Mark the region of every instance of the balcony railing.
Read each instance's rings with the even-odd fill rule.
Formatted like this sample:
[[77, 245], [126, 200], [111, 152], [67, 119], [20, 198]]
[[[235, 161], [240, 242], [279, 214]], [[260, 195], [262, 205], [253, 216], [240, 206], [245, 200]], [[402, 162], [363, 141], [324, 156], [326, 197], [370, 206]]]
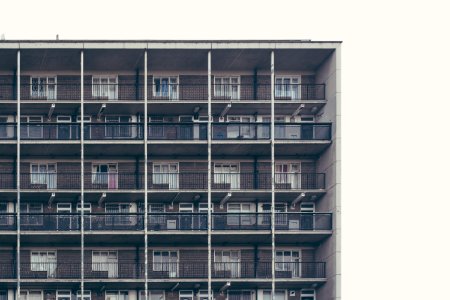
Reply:
[[207, 127], [208, 127], [206, 123], [149, 123], [148, 128], [148, 139], [153, 140], [207, 140]]
[[84, 138], [87, 140], [143, 140], [143, 123], [126, 123], [122, 122], [118, 123], [114, 123], [84, 123]]
[[[211, 266], [211, 272], [212, 278], [231, 279], [239, 278], [256, 279], [270, 279], [272, 274], [272, 263], [269, 261], [242, 261], [238, 262], [213, 262]], [[191, 261], [188, 260], [179, 262], [150, 262], [148, 268], [148, 278], [153, 279], [182, 279], [180, 278], [204, 279], [208, 277], [208, 265], [206, 261]], [[139, 263], [128, 261], [119, 261], [106, 263], [100, 262], [85, 263], [84, 270], [84, 275], [85, 279], [144, 279], [145, 267], [144, 263]], [[79, 279], [81, 276], [81, 264], [76, 262], [58, 262], [36, 262], [20, 263], [21, 278], [26, 279]], [[275, 278], [282, 279], [290, 278], [293, 279], [321, 279], [326, 278], [326, 266], [325, 262], [275, 262]], [[0, 264], [0, 278], [9, 279], [13, 279], [16, 275], [14, 262]]]
[[[84, 81], [84, 100], [112, 101], [119, 100], [142, 101], [144, 97], [145, 86], [141, 83], [137, 82], [119, 83], [94, 83]], [[22, 83], [20, 91], [21, 95], [21, 100], [48, 100], [52, 101], [65, 100], [81, 100], [81, 84], [72, 79], [72, 82], [40, 83]], [[164, 100], [175, 101], [181, 100], [200, 101], [207, 101], [208, 97], [208, 85], [205, 77], [205, 83], [195, 84], [182, 83], [148, 84], [148, 99], [152, 101]], [[211, 88], [212, 100], [270, 100], [271, 83], [263, 84], [259, 83], [255, 84], [234, 83], [224, 84], [213, 83]], [[325, 100], [325, 84], [275, 84], [275, 100]], [[9, 83], [0, 83], [0, 100], [16, 100], [16, 85]]]
[[[61, 232], [72, 231], [79, 231], [81, 227], [81, 217], [79, 213], [21, 213], [21, 231], [57, 231]], [[85, 213], [84, 218], [84, 229], [88, 231], [133, 231], [144, 230], [144, 213], [138, 213]], [[148, 230], [155, 231], [169, 231], [173, 230], [186, 231], [202, 231], [207, 230], [207, 213], [159, 213], [149, 212], [148, 217]], [[271, 213], [239, 213], [227, 212], [225, 213], [212, 213], [212, 231], [271, 230]], [[332, 230], [332, 213], [305, 213], [293, 212], [283, 213], [277, 212], [275, 216], [275, 229], [286, 231], [307, 231]], [[9, 231], [16, 230], [17, 226], [15, 213], [1, 213], [0, 218], [0, 231]]]
[[[20, 175], [21, 189], [26, 190], [76, 190], [81, 188], [81, 174], [77, 172], [27, 172]], [[140, 173], [114, 172], [85, 172], [85, 190], [142, 190], [144, 186], [144, 174]], [[212, 173], [212, 190], [271, 190], [271, 173], [265, 172], [247, 172], [219, 173]], [[208, 186], [207, 181], [207, 172], [195, 172], [149, 173], [148, 180], [148, 188], [152, 190], [206, 190]], [[285, 190], [298, 190], [325, 189], [325, 173], [302, 173], [288, 172], [280, 173], [276, 172], [275, 177], [275, 189], [280, 191]], [[0, 173], [0, 189], [16, 189], [16, 176], [14, 172]]]
[[17, 137], [17, 127], [15, 123], [0, 123], [0, 140], [15, 140]]

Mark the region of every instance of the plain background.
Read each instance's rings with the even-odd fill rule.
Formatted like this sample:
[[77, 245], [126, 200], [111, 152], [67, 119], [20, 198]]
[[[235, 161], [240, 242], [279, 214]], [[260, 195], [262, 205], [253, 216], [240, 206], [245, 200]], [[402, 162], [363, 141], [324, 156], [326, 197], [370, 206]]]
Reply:
[[243, 0], [211, 1], [135, 1], [131, 0], [123, 1], [11, 1], [0, 3], [0, 34], [4, 33], [7, 39], [55, 39], [57, 33], [61, 39], [288, 39], [342, 40], [342, 62], [343, 210], [343, 294], [344, 300], [399, 299], [450, 299], [448, 282], [450, 278], [450, 226], [449, 217], [450, 201], [449, 148], [450, 78], [449, 8], [446, 1], [396, 1], [392, 0], [364, 1], [247, 1]]

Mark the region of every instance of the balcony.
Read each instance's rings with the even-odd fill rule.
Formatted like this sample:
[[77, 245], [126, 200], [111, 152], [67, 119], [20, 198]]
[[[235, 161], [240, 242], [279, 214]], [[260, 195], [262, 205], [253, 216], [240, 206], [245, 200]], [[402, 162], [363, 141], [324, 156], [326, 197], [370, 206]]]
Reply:
[[[39, 191], [72, 190], [81, 190], [81, 172], [56, 172], [25, 172], [20, 174], [21, 189], [28, 192]], [[211, 190], [216, 191], [227, 191], [258, 190], [267, 191], [271, 190], [271, 172], [247, 172], [219, 173], [211, 173], [212, 181]], [[114, 172], [85, 172], [85, 190], [101, 191], [144, 190], [144, 173]], [[148, 173], [148, 189], [162, 191], [178, 191], [207, 190], [208, 184], [207, 172], [176, 172], [172, 173]], [[325, 190], [325, 173], [301, 173], [287, 172], [285, 173], [275, 173], [275, 190], [280, 191]], [[16, 189], [16, 175], [13, 171], [8, 173], [0, 173], [0, 190]]]
[[[253, 262], [245, 261], [239, 262], [212, 262], [211, 273], [213, 279], [257, 279], [270, 280], [272, 272], [272, 263], [268, 261]], [[149, 263], [148, 279], [208, 279], [208, 265], [206, 261], [184, 261], [182, 262], [157, 262]], [[50, 281], [53, 279], [80, 279], [81, 275], [81, 267], [80, 263], [70, 262], [33, 262], [20, 264], [21, 279], [46, 279]], [[120, 261], [115, 263], [111, 262], [107, 263], [85, 263], [84, 276], [86, 280], [93, 279], [131, 279], [144, 280], [145, 264], [127, 261]], [[280, 279], [326, 279], [326, 266], [325, 262], [277, 262], [275, 265], [275, 278]], [[7, 279], [12, 279], [16, 278], [15, 263], [13, 262], [2, 264], [0, 268], [0, 278]]]
[[[81, 230], [81, 215], [77, 213], [21, 213], [21, 231], [55, 231], [59, 232], [76, 231]], [[148, 231], [206, 231], [208, 224], [208, 213], [157, 213], [149, 212], [148, 217]], [[84, 229], [88, 231], [135, 231], [144, 230], [144, 213], [123, 213], [119, 214], [103, 213], [85, 213], [84, 218]], [[271, 213], [233, 213], [212, 213], [212, 231], [240, 231], [271, 230]], [[275, 229], [282, 231], [320, 231], [332, 229], [332, 213], [301, 213], [295, 212], [283, 213], [277, 212], [275, 216]], [[0, 217], [0, 231], [12, 231], [17, 229], [16, 213], [2, 213]]]

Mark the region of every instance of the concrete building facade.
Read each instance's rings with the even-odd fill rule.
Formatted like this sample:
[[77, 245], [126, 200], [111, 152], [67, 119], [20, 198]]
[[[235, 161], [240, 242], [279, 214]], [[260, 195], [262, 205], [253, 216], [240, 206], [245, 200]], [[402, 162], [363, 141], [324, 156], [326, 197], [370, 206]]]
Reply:
[[27, 41], [0, 41], [0, 300], [129, 300], [313, 300], [340, 300], [340, 238], [340, 167], [340, 42], [320, 42], [287, 40], [249, 41]]

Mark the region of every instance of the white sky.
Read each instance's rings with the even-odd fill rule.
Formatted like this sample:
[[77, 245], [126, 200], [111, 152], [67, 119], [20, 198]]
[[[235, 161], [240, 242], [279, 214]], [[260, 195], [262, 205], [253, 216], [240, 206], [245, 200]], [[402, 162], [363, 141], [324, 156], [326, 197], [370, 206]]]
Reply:
[[11, 1], [0, 3], [0, 34], [4, 33], [7, 39], [54, 39], [57, 33], [63, 39], [291, 39], [344, 40], [342, 48], [343, 178], [343, 300], [400, 299], [450, 299], [447, 283], [450, 278], [450, 224], [449, 220], [450, 196], [446, 189], [450, 186], [449, 133], [450, 97], [448, 83], [450, 75], [449, 10], [446, 1], [385, 1], [312, 1], [234, 1], [132, 1]]

